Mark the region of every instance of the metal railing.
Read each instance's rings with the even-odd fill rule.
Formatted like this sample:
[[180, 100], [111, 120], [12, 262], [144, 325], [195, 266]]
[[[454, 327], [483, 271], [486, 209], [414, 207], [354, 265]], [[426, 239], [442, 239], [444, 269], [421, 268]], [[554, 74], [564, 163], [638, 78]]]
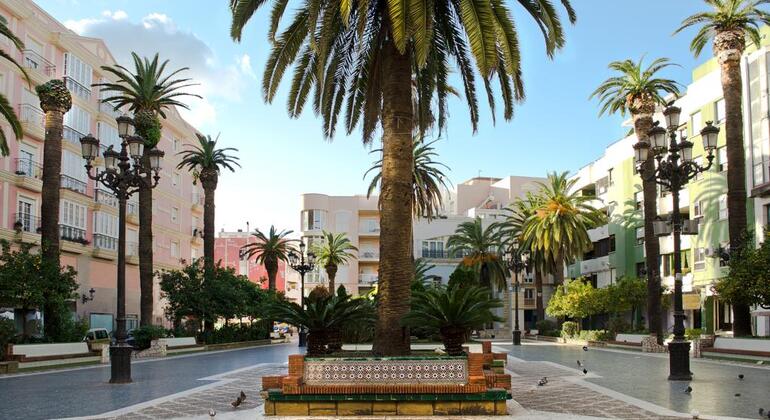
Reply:
[[378, 259], [379, 257], [379, 253], [374, 251], [364, 251], [360, 253], [359, 258], [362, 259]]
[[377, 283], [378, 281], [378, 275], [366, 274], [360, 274], [359, 277], [359, 284], [362, 285], [372, 285]]
[[17, 175], [35, 178], [36, 179], [42, 179], [42, 166], [38, 164], [30, 159], [26, 158], [19, 158], [15, 159], [16, 165], [15, 170], [15, 174]]
[[67, 175], [62, 174], [60, 177], [60, 187], [66, 189], [77, 192], [82, 194], [87, 195], [87, 184], [84, 182], [74, 178]]
[[41, 219], [32, 215], [28, 213], [14, 213], [14, 229], [20, 229], [21, 231], [33, 233], [39, 233], [41, 226]]
[[95, 192], [95, 201], [98, 203], [108, 205], [117, 208], [118, 206], [118, 200], [116, 196], [108, 191], [97, 189]]
[[[112, 104], [103, 102], [100, 101], [100, 103], [99, 108], [101, 112], [105, 113], [114, 118], [116, 118], [121, 115], [122, 115], [122, 112], [114, 107]], [[108, 94], [112, 94], [110, 93], [108, 92]]]
[[94, 248], [102, 249], [107, 250], [113, 251], [117, 251], [118, 245], [118, 238], [100, 234], [93, 233], [93, 244]]
[[71, 226], [59, 224], [60, 235], [60, 239], [87, 244], [86, 235], [86, 231], [87, 230]]
[[83, 85], [74, 79], [68, 76], [64, 76], [63, 80], [66, 86], [70, 92], [86, 100], [90, 100], [91, 94], [92, 92], [90, 88]]
[[67, 125], [64, 125], [63, 130], [63, 138], [69, 142], [81, 148], [80, 139], [86, 135], [85, 134]]
[[468, 255], [468, 252], [463, 251], [459, 251], [453, 255], [449, 250], [427, 250], [423, 249], [421, 254], [423, 258], [446, 259], [460, 259]]
[[20, 105], [20, 121], [34, 125], [41, 129], [44, 128], [44, 124], [45, 116], [44, 112], [39, 108], [32, 104], [24, 103]]
[[22, 50], [23, 56], [23, 63], [24, 67], [32, 69], [38, 71], [47, 76], [52, 77], [55, 75], [56, 67], [54, 64], [43, 57], [38, 53], [30, 49]]
[[528, 306], [535, 305], [536, 303], [536, 299], [534, 298], [524, 298], [523, 300], [523, 304]]

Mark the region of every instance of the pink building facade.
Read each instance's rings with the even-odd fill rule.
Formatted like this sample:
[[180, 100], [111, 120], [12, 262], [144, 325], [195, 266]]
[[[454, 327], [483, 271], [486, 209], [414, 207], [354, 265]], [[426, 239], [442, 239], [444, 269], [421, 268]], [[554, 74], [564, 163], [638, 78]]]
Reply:
[[[267, 272], [264, 266], [255, 262], [256, 256], [247, 258], [240, 253], [240, 249], [245, 245], [255, 241], [255, 237], [247, 232], [240, 231], [234, 232], [227, 232], [221, 231], [215, 241], [215, 261], [220, 263], [222, 266], [233, 268], [237, 274], [247, 276], [251, 282], [261, 285], [264, 289], [268, 288], [267, 276]], [[287, 267], [285, 262], [279, 260], [279, 265], [276, 280], [276, 290], [281, 291], [286, 291], [287, 284], [286, 279], [286, 273]]]
[[[0, 47], [11, 54], [25, 67], [35, 84], [41, 84], [53, 78], [64, 80], [72, 95], [73, 107], [65, 116], [62, 162], [60, 220], [62, 263], [71, 266], [78, 272], [79, 294], [88, 295], [91, 288], [95, 291], [93, 301], [72, 301], [72, 310], [78, 317], [88, 319], [92, 327], [113, 328], [116, 308], [116, 271], [118, 222], [116, 198], [87, 178], [78, 140], [88, 133], [98, 137], [103, 147], [120, 144], [115, 119], [119, 113], [99, 101], [105, 95], [92, 85], [109, 77], [99, 67], [116, 63], [102, 40], [80, 36], [69, 30], [29, 0], [7, 0], [0, 3], [0, 17], [25, 44], [25, 51], [18, 51], [8, 39], [0, 39]], [[11, 154], [0, 159], [0, 238], [40, 244], [38, 228], [44, 215], [40, 213], [44, 130], [43, 115], [35, 90], [23, 80], [19, 71], [5, 60], [0, 60], [0, 90], [9, 100], [23, 124], [24, 137], [17, 142], [4, 119], [0, 122], [9, 139]], [[194, 185], [191, 173], [176, 170], [177, 153], [195, 140], [195, 129], [180, 117], [176, 110], [171, 110], [163, 124], [163, 132], [158, 148], [165, 152], [160, 183], [153, 193], [154, 264], [156, 270], [179, 269], [184, 262], [202, 256], [202, 239], [194, 232], [202, 230], [202, 189]], [[138, 238], [138, 204], [134, 195], [127, 208], [127, 301], [128, 329], [137, 326], [139, 313]], [[154, 324], [166, 324], [156, 278]]]

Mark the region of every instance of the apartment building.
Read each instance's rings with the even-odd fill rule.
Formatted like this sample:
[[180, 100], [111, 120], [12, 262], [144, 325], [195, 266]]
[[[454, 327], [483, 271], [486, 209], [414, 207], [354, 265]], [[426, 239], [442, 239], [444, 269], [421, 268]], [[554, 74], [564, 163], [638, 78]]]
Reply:
[[[443, 209], [439, 217], [431, 220], [418, 219], [413, 222], [413, 249], [415, 258], [422, 258], [434, 267], [428, 272], [437, 282], [447, 283], [451, 274], [459, 264], [461, 258], [450, 254], [446, 241], [461, 223], [480, 217], [485, 228], [501, 218], [503, 208], [525, 193], [536, 189], [536, 184], [541, 178], [511, 176], [503, 178], [477, 177], [458, 184], [444, 195]], [[363, 294], [371, 290], [377, 282], [379, 261], [379, 224], [378, 197], [352, 196], [331, 196], [320, 194], [302, 194], [301, 233], [311, 243], [322, 240], [321, 234], [322, 230], [346, 234], [358, 249], [357, 259], [339, 268], [335, 281], [339, 285], [343, 285], [351, 293]], [[522, 281], [522, 287], [519, 298], [520, 318], [528, 328], [534, 328], [536, 292], [532, 275], [527, 275]], [[327, 280], [322, 268], [318, 267], [316, 271], [306, 276], [306, 288], [310, 289], [314, 284], [324, 284]], [[512, 305], [510, 290], [505, 290], [501, 296], [507, 306], [499, 313], [509, 319]], [[500, 336], [510, 333], [510, 321], [496, 326]], [[544, 287], [544, 298], [546, 303], [551, 294], [550, 287]], [[550, 281], [545, 281], [546, 286], [550, 286]]]
[[[256, 262], [256, 255], [249, 258], [248, 256], [241, 252], [241, 248], [246, 245], [255, 241], [256, 239], [247, 228], [246, 232], [240, 229], [234, 232], [226, 232], [223, 230], [219, 232], [215, 241], [214, 262], [220, 264], [224, 267], [229, 267], [235, 270], [236, 274], [245, 276], [252, 282], [259, 285], [264, 289], [268, 288], [267, 271], [263, 265]], [[287, 265], [284, 261], [279, 261], [279, 265], [276, 280], [276, 290], [283, 291], [287, 290], [288, 286], [286, 279]]]
[[[727, 265], [719, 257], [719, 250], [729, 246], [726, 172], [729, 168], [726, 155], [724, 126], [725, 112], [720, 80], [720, 69], [715, 58], [694, 69], [692, 83], [687, 86], [686, 94], [676, 102], [682, 109], [682, 125], [679, 132], [695, 144], [693, 155], [698, 163], [705, 163], [705, 155], [699, 133], [708, 120], [721, 129], [712, 167], [687, 184], [680, 194], [680, 211], [684, 220], [698, 220], [698, 234], [682, 236], [683, 287], [687, 326], [711, 332], [732, 329], [732, 308], [715, 295], [713, 285], [727, 274]], [[605, 210], [610, 218], [610, 223], [589, 232], [595, 247], [581, 260], [567, 268], [568, 278], [585, 277], [598, 287], [604, 287], [622, 276], [645, 277], [643, 228], [636, 222], [643, 218], [641, 180], [635, 170], [632, 145], [637, 142], [636, 135], [630, 135], [608, 146], [601, 157], [580, 169], [574, 176], [583, 195], [596, 196], [595, 207]], [[767, 93], [769, 73], [770, 41], [748, 53], [743, 60], [745, 138], [749, 224], [757, 233], [766, 228], [770, 220], [770, 149]], [[660, 271], [664, 285], [673, 292], [673, 236], [660, 238]], [[657, 206], [659, 216], [669, 215], [673, 210], [671, 193], [659, 189]], [[757, 331], [768, 331], [768, 317], [755, 318]], [[670, 309], [666, 322], [669, 329], [674, 323]], [[655, 119], [665, 121], [659, 112]], [[770, 33], [765, 26], [763, 33]]]
[[[25, 44], [25, 51], [17, 51], [8, 39], [0, 39], [3, 49], [9, 52], [25, 67], [35, 85], [56, 78], [64, 80], [72, 95], [72, 109], [65, 114], [61, 182], [60, 225], [62, 262], [78, 271], [79, 295], [89, 297], [93, 288], [93, 300], [79, 299], [72, 302], [72, 310], [77, 316], [89, 320], [91, 327], [113, 328], [116, 309], [116, 271], [118, 223], [116, 199], [106, 190], [88, 179], [81, 156], [79, 138], [90, 133], [99, 138], [103, 147], [120, 145], [115, 119], [119, 113], [100, 101], [106, 94], [91, 86], [109, 77], [99, 67], [116, 63], [103, 40], [79, 36], [54, 19], [31, 1], [9, 0], [0, 3], [0, 17]], [[42, 183], [43, 113], [34, 89], [23, 80], [19, 71], [6, 61], [0, 61], [0, 89], [16, 110], [23, 124], [24, 136], [21, 140], [10, 139], [11, 155], [0, 160], [0, 238], [39, 243], [40, 209]], [[158, 148], [165, 152], [159, 185], [153, 192], [154, 265], [156, 270], [178, 269], [187, 261], [202, 255], [202, 190], [193, 184], [191, 173], [177, 170], [178, 152], [195, 140], [195, 129], [174, 110], [169, 110]], [[138, 206], [135, 195], [127, 205], [127, 328], [137, 327], [139, 310], [139, 284], [137, 242], [138, 234]], [[156, 283], [153, 323], [165, 323], [162, 300]]]

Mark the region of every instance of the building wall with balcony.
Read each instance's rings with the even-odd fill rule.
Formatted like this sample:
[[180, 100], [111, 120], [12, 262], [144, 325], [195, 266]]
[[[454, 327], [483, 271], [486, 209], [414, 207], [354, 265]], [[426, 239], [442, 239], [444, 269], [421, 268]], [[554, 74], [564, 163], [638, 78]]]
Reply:
[[[248, 232], [239, 231], [235, 232], [219, 232], [215, 240], [215, 247], [214, 258], [215, 262], [225, 267], [233, 268], [237, 274], [247, 276], [250, 281], [261, 286], [264, 289], [269, 288], [267, 271], [263, 265], [256, 262], [257, 255], [248, 257], [241, 252], [241, 248], [255, 241], [255, 237]], [[286, 279], [287, 264], [283, 261], [279, 261], [276, 279], [276, 290], [286, 292], [288, 285]]]
[[[101, 93], [90, 85], [108, 77], [99, 67], [116, 63], [102, 40], [77, 36], [32, 2], [17, 0], [8, 0], [0, 4], [0, 15], [8, 22], [9, 28], [26, 43], [25, 51], [17, 51], [5, 38], [0, 42], [28, 71], [34, 84], [41, 84], [53, 78], [63, 79], [72, 92], [73, 109], [65, 115], [65, 137], [62, 142], [61, 208], [60, 213], [62, 262], [73, 266], [78, 272], [79, 293], [86, 293], [92, 286], [96, 291], [95, 300], [83, 303], [78, 300], [71, 304], [77, 315], [98, 323], [114, 319], [117, 242], [117, 201], [86, 177], [79, 142], [80, 136], [91, 133], [99, 138], [103, 147], [119, 144], [115, 120], [118, 112], [100, 103]], [[0, 237], [39, 243], [40, 203], [44, 130], [43, 115], [33, 87], [28, 85], [16, 68], [2, 60], [0, 64], [0, 89], [17, 111], [23, 126], [24, 136], [21, 140], [9, 139], [11, 154], [0, 160]], [[166, 152], [160, 184], [153, 192], [154, 234], [154, 262], [156, 270], [180, 268], [183, 262], [202, 255], [202, 246], [191, 241], [193, 224], [202, 224], [201, 188], [193, 184], [192, 176], [185, 171], [173, 176], [179, 158], [175, 153], [195, 142], [195, 129], [171, 109], [163, 122], [163, 135], [158, 148]], [[137, 197], [132, 197], [127, 206], [127, 312], [130, 317], [139, 314], [138, 257], [138, 214]], [[163, 323], [163, 305], [155, 285], [156, 302], [153, 322]]]

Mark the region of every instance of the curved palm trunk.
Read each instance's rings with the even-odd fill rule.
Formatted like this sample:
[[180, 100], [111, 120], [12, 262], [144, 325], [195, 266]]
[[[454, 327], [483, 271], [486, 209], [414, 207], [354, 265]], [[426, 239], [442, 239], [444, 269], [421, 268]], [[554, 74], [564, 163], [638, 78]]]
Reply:
[[[152, 324], [153, 314], [153, 304], [154, 298], [153, 293], [154, 285], [153, 262], [153, 254], [152, 243], [153, 239], [152, 226], [153, 221], [152, 208], [152, 188], [141, 188], [138, 193], [139, 217], [140, 223], [138, 237], [139, 259], [140, 289], [140, 325], [144, 326]], [[149, 166], [149, 158], [146, 152], [142, 159], [143, 165]]]
[[[655, 169], [654, 157], [650, 156], [642, 168], [642, 179], [644, 219], [645, 262], [647, 271], [647, 289], [648, 293], [647, 306], [647, 316], [649, 331], [657, 336], [658, 343], [663, 344], [661, 293], [660, 262], [660, 252], [659, 239], [654, 235], [653, 223], [657, 215], [657, 185], [654, 180], [646, 180], [653, 177]], [[633, 115], [635, 133], [640, 141], [649, 142], [647, 133], [653, 128], [652, 111]], [[654, 104], [648, 104], [647, 108], [654, 110]]]
[[[45, 138], [43, 154], [43, 171], [42, 176], [43, 180], [41, 202], [41, 234], [42, 258], [51, 261], [55, 261], [57, 267], [60, 266], [60, 243], [59, 220], [60, 194], [60, 183], [62, 152], [63, 120], [64, 111], [60, 109], [45, 108]], [[56, 308], [46, 305], [43, 309], [45, 320], [44, 328], [46, 336], [53, 337], [58, 335], [58, 328], [61, 323]]]
[[326, 347], [325, 343], [326, 339], [326, 335], [324, 331], [320, 330], [310, 330], [310, 331], [307, 337], [307, 356], [313, 357], [314, 356], [320, 356], [326, 353]]
[[545, 313], [543, 299], [543, 281], [542, 274], [539, 269], [534, 270], [536, 291], [536, 309], [537, 321], [545, 320]]
[[277, 286], [276, 285], [276, 281], [278, 266], [277, 262], [266, 261], [264, 265], [268, 275], [268, 286], [269, 290], [275, 291]]
[[[725, 127], [726, 135], [726, 149], [729, 166], [727, 177], [728, 190], [727, 194], [728, 218], [730, 248], [734, 250], [744, 246], [743, 240], [747, 227], [747, 200], [745, 166], [745, 156], [743, 135], [742, 94], [742, 79], [740, 67], [740, 61], [745, 44], [745, 39], [743, 31], [724, 31], [717, 33], [713, 45], [721, 68], [721, 81], [725, 103], [726, 119]], [[735, 304], [733, 308], [734, 316], [733, 321], [733, 332], [735, 336], [751, 335], [751, 320], [750, 309], [748, 305]]]
[[456, 328], [449, 327], [440, 329], [440, 334], [448, 356], [459, 356], [464, 354], [462, 346], [465, 340], [466, 331], [461, 328]]
[[409, 54], [400, 54], [390, 37], [383, 45], [383, 93], [383, 152], [381, 194], [380, 199], [381, 219], [379, 285], [379, 302], [373, 349], [375, 354], [386, 356], [408, 355], [410, 351], [410, 340], [409, 329], [401, 325], [401, 319], [409, 312], [410, 282], [413, 276], [412, 257], [410, 253], [410, 232], [412, 228], [412, 207], [413, 147], [412, 136], [413, 118], [411, 104], [411, 63]]
[[213, 271], [215, 264], [214, 258], [215, 238], [215, 193], [218, 182], [218, 176], [216, 171], [207, 171], [208, 173], [201, 173], [201, 181], [204, 191], [205, 196], [204, 209], [204, 268], [207, 273]]
[[329, 282], [329, 292], [334, 295], [336, 292], [335, 286], [335, 282], [336, 274], [338, 270], [338, 266], [334, 264], [328, 264], [324, 266]]

